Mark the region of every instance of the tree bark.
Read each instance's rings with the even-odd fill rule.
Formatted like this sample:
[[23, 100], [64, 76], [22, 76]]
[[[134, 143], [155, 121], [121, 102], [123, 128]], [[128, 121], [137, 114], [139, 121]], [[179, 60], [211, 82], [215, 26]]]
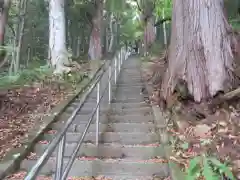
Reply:
[[149, 17], [146, 21], [146, 23], [145, 21], [146, 25], [144, 31], [144, 47], [145, 55], [148, 51], [150, 45], [151, 46], [155, 40], [155, 29], [153, 19], [153, 17]]
[[223, 11], [223, 0], [210, 0], [206, 1], [200, 0], [191, 0], [187, 1], [183, 0], [173, 0], [172, 29], [169, 56], [169, 62], [162, 85], [162, 94], [163, 98], [168, 99], [173, 91], [178, 81], [183, 79], [187, 84], [189, 93], [193, 96], [195, 101], [199, 102], [213, 96], [220, 91], [226, 91], [233, 87], [232, 86], [234, 81], [233, 67], [234, 68], [233, 54], [231, 48], [231, 36], [228, 32], [229, 25]]
[[109, 27], [110, 25], [110, 42], [108, 52], [112, 52], [113, 51], [114, 39], [115, 39], [114, 36], [114, 30], [113, 26], [115, 25], [114, 22], [114, 17], [113, 13], [111, 13]]
[[69, 68], [65, 67], [65, 65], [69, 64], [67, 51], [66, 48], [66, 29], [64, 3], [65, 0], [50, 0], [49, 5], [49, 50], [50, 60], [51, 64], [55, 71], [55, 73], [59, 73], [60, 74], [64, 72], [65, 71], [69, 71]]
[[[2, 49], [4, 45], [4, 41], [5, 31], [7, 23], [8, 18], [8, 14], [11, 3], [11, 0], [0, 0], [0, 45], [2, 48], [0, 49]], [[4, 58], [5, 54], [6, 54], [4, 50], [0, 50], [0, 63]]]
[[20, 65], [21, 53], [22, 48], [23, 40], [25, 25], [25, 17], [27, 9], [27, 6], [28, 0], [20, 0], [19, 3], [19, 10], [18, 8], [19, 13], [18, 24], [15, 31], [16, 33], [15, 39], [15, 43], [16, 49], [14, 55], [15, 53], [15, 57], [12, 58], [16, 59], [14, 61], [14, 73], [17, 73], [19, 69]]
[[89, 50], [88, 52], [90, 60], [100, 60], [102, 56], [102, 54], [101, 31], [102, 20], [103, 12], [103, 0], [97, 0], [96, 5], [96, 13], [92, 20], [92, 31], [90, 37], [89, 46]]

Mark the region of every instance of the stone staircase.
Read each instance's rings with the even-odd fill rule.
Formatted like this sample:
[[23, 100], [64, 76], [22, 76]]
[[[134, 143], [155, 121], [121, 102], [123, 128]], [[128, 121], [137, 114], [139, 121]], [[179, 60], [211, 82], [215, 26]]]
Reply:
[[[169, 175], [167, 163], [163, 162], [164, 156], [164, 150], [160, 143], [160, 137], [156, 130], [151, 107], [145, 102], [145, 98], [142, 92], [143, 84], [140, 72], [140, 61], [136, 58], [131, 57], [124, 62], [118, 81], [113, 100], [110, 109], [108, 103], [108, 93], [104, 96], [100, 106], [99, 145], [95, 145], [96, 138], [95, 135], [96, 126], [95, 121], [93, 121], [86, 136], [71, 170], [68, 177], [92, 177], [103, 176], [111, 178], [114, 180], [135, 180], [140, 179], [144, 180], [153, 179], [154, 176], [158, 176], [159, 179], [163, 179]], [[74, 122], [68, 130], [66, 140], [64, 159], [64, 165], [75, 148], [77, 142], [85, 128], [87, 122], [92, 111], [96, 105], [96, 89], [90, 95], [82, 109], [74, 120]], [[77, 98], [61, 117], [59, 121], [55, 123], [49, 131], [44, 134], [43, 138], [35, 147], [32, 157], [26, 158], [21, 164], [21, 171], [29, 171], [36, 162], [36, 160], [44, 151], [48, 145], [55, 136], [57, 131], [61, 129], [63, 124], [73, 111], [79, 102]], [[55, 162], [56, 150], [52, 156], [44, 166], [39, 174], [53, 177], [56, 167]], [[101, 91], [104, 91], [104, 80], [107, 84], [107, 72], [103, 79]]]

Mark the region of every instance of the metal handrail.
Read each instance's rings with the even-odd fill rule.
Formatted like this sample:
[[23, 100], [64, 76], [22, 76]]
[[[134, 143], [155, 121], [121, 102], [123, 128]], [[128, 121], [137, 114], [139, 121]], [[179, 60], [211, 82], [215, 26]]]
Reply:
[[[108, 83], [105, 87], [102, 94], [100, 96], [100, 86], [101, 80], [103, 76], [107, 70], [103, 70], [99, 76], [98, 76], [94, 82], [85, 93], [82, 98], [78, 106], [71, 115], [66, 122], [63, 128], [57, 135], [49, 145], [42, 155], [36, 163], [28, 173], [24, 179], [25, 180], [34, 180], [44, 165], [48, 160], [58, 145], [55, 177], [53, 178], [56, 180], [64, 180], [66, 179], [75, 159], [84, 139], [89, 128], [96, 113], [96, 144], [98, 147], [99, 127], [99, 118], [100, 104], [103, 97], [108, 88], [109, 92], [108, 97], [108, 102], [110, 105], [112, 97], [111, 93], [112, 91], [112, 85], [111, 81], [113, 77], [112, 71], [114, 70], [114, 84], [116, 85], [118, 76], [121, 70], [121, 66], [124, 60], [126, 60], [131, 53], [127, 49], [121, 48], [119, 53], [117, 53], [117, 57], [114, 57], [114, 69], [112, 66], [113, 61], [110, 62], [108, 70], [109, 71], [108, 78]], [[64, 170], [63, 169], [63, 160], [65, 148], [66, 134], [68, 129], [72, 123], [77, 114], [81, 109], [89, 95], [93, 90], [97, 85], [97, 102], [96, 106], [92, 112], [85, 129], [77, 144], [75, 149], [70, 158]]]

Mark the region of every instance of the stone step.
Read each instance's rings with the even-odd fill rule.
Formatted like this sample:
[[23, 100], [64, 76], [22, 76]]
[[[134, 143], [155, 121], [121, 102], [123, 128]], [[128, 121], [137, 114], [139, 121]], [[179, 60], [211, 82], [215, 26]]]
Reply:
[[[91, 107], [85, 107], [83, 106], [79, 112], [76, 114], [83, 115], [89, 115], [94, 111], [96, 107], [95, 106]], [[65, 111], [64, 113], [68, 114], [72, 114], [76, 108], [75, 106], [69, 106]], [[99, 106], [100, 110], [100, 113], [103, 114], [107, 113], [110, 109], [111, 108], [107, 107]]]
[[132, 80], [134, 82], [136, 80], [141, 80], [141, 77], [139, 73], [128, 73], [126, 72], [125, 74], [121, 74], [121, 77], [120, 75], [119, 80], [127, 81]]
[[[109, 111], [106, 111], [100, 110], [99, 115], [100, 113], [101, 119], [106, 118], [110, 116], [112, 117], [119, 116], [126, 116], [124, 115], [131, 116], [144, 116], [150, 114], [151, 114], [152, 110], [149, 108], [146, 109], [142, 108], [142, 111], [137, 109], [134, 111], [129, 110], [125, 109], [121, 110], [115, 110], [113, 109]], [[86, 111], [82, 111], [78, 113], [77, 113], [76, 119], [83, 121], [88, 121], [89, 117], [90, 118], [93, 111], [94, 110], [84, 110]], [[62, 121], [71, 115], [73, 111], [66, 111], [60, 118], [61, 122]], [[106, 122], [105, 120], [104, 122]]]
[[128, 96], [130, 98], [135, 98], [142, 97], [141, 91], [140, 87], [138, 90], [132, 89], [128, 89], [128, 92], [126, 89], [125, 91], [121, 90], [117, 90], [117, 93], [115, 95], [115, 99], [117, 97], [124, 96]]
[[123, 79], [119, 79], [117, 83], [118, 84], [125, 84], [130, 85], [130, 88], [133, 83], [136, 84], [142, 84], [142, 80], [138, 79], [140, 80], [132, 80], [129, 76], [129, 80]]
[[[74, 179], [79, 180], [84, 179], [88, 179], [90, 180], [95, 178], [96, 179], [102, 178], [112, 180], [153, 180], [154, 177], [157, 178], [154, 176], [155, 177], [151, 176], [142, 176], [126, 175], [110, 175], [104, 176], [100, 175], [98, 176], [86, 176], [72, 177], [74, 178], [69, 177], [69, 179]], [[53, 178], [53, 176], [48, 176], [40, 175], [39, 178], [39, 180], [52, 180]], [[158, 180], [160, 178], [162, 179], [161, 176], [157, 176]], [[18, 180], [20, 179], [15, 179], [11, 178], [11, 180]], [[3, 179], [6, 180], [10, 180], [8, 179]]]
[[118, 103], [111, 103], [111, 107], [114, 108], [119, 108], [117, 107], [124, 108], [130, 109], [135, 108], [150, 107], [151, 109], [151, 106], [145, 102], [144, 101], [140, 102], [132, 102]]
[[[99, 124], [99, 132], [150, 132], [154, 131], [154, 124], [152, 123], [116, 123], [113, 123], [109, 124]], [[73, 124], [68, 128], [68, 132], [82, 132], [85, 130], [85, 126], [83, 125]], [[59, 131], [64, 126], [60, 123], [55, 123], [51, 126], [53, 130], [57, 130]], [[96, 130], [96, 126], [95, 124], [91, 124], [89, 128], [89, 132], [95, 132]]]
[[148, 112], [152, 112], [152, 108], [151, 107], [147, 107], [131, 108], [127, 108], [123, 106], [120, 110], [120, 108], [117, 109], [112, 107], [111, 110], [108, 111], [108, 114], [113, 115], [119, 115], [117, 114], [123, 115], [121, 114], [128, 115], [143, 114], [147, 113]]
[[[153, 176], [142, 176], [126, 175], [106, 175], [108, 176], [104, 176], [104, 178], [106, 178], [110, 180], [153, 180]], [[94, 177], [96, 179], [100, 179], [98, 178], [103, 176], [100, 175], [99, 177]], [[88, 178], [91, 179], [92, 177], [82, 177], [84, 180], [84, 178]], [[81, 178], [80, 176], [79, 179]]]
[[[97, 146], [93, 144], [85, 143], [87, 144], [82, 144], [77, 156], [82, 157], [96, 157], [101, 159], [104, 158], [114, 158], [112, 159], [121, 158], [129, 158], [139, 160], [145, 160], [154, 158], [159, 157], [164, 157], [164, 150], [162, 146], [156, 146], [156, 147], [149, 145], [151, 146], [126, 146], [110, 144], [100, 144]], [[71, 157], [71, 156], [77, 145], [77, 143], [70, 143], [72, 144], [67, 143], [65, 146], [65, 150], [64, 157]], [[41, 156], [46, 148], [48, 147], [48, 144], [37, 144], [35, 147], [34, 152], [37, 156]], [[56, 149], [53, 154], [52, 156], [56, 156], [57, 154], [57, 149]]]
[[131, 83], [127, 84], [118, 84], [116, 90], [119, 90], [120, 88], [123, 89], [141, 89], [143, 86], [143, 84], [140, 84], [136, 85], [135, 83], [129, 84]]
[[[92, 101], [98, 102], [97, 101], [97, 95], [91, 95], [93, 96], [89, 96], [87, 99], [87, 102]], [[103, 99], [102, 97], [101, 101], [106, 102], [108, 102], [108, 91], [104, 97], [103, 95]], [[100, 95], [101, 97], [101, 94]]]
[[125, 93], [126, 94], [118, 93], [114, 98], [114, 100], [123, 100], [127, 102], [126, 100], [129, 100], [129, 102], [142, 102], [144, 99], [145, 98], [141, 95], [137, 94], [133, 95]]
[[[73, 121], [73, 125], [74, 123], [77, 124], [84, 124], [88, 123], [89, 119], [90, 121], [91, 114], [86, 114], [80, 115], [82, 114], [77, 114]], [[63, 113], [59, 118], [57, 122], [58, 123], [64, 124], [68, 119], [71, 115], [71, 113]], [[109, 120], [108, 119], [106, 113], [100, 112], [100, 123], [108, 123]], [[92, 121], [93, 124], [97, 123], [96, 122], [96, 115], [95, 115]]]
[[117, 83], [116, 87], [115, 85], [111, 87], [115, 88], [124, 87], [131, 88], [129, 87], [134, 88], [142, 88], [143, 87], [143, 83], [134, 83], [130, 84], [120, 83], [122, 84], [118, 83]]
[[[148, 112], [140, 114], [139, 114], [121, 115], [117, 115], [107, 114], [102, 113], [100, 117], [100, 123], [153, 123], [153, 118], [151, 115], [152, 112]], [[89, 119], [90, 119], [90, 115], [78, 115], [74, 118], [73, 123], [74, 124], [84, 124], [88, 123]], [[64, 123], [67, 121], [71, 114], [66, 113], [62, 114], [62, 115], [57, 122], [58, 123]], [[96, 122], [96, 117], [95, 115], [93, 121], [92, 119], [92, 124], [95, 124]]]
[[[110, 106], [115, 109], [132, 109], [144, 107], [150, 107], [151, 109], [151, 106], [150, 106], [144, 102], [136, 103], [129, 103], [125, 102], [127, 103], [111, 103], [111, 105], [107, 104], [101, 104], [100, 108], [106, 109], [111, 108], [108, 106]], [[88, 102], [86, 102], [83, 107], [83, 108], [90, 109], [96, 106], [96, 103]], [[78, 103], [72, 103], [71, 106], [71, 108], [78, 108], [76, 107], [80, 104]]]
[[[109, 176], [104, 176], [105, 178], [109, 178], [111, 180], [153, 180], [153, 176], [142, 176], [126, 175], [107, 175]], [[101, 178], [101, 175], [100, 176]], [[97, 177], [96, 178], [97, 180]]]
[[143, 91], [139, 88], [140, 89], [129, 89], [117, 90], [117, 94], [116, 92], [115, 96], [118, 95], [118, 96], [121, 95], [126, 95], [131, 97], [131, 96], [135, 97], [138, 96], [142, 96], [141, 92]]
[[120, 74], [122, 75], [118, 78], [120, 79], [124, 79], [124, 80], [128, 79], [128, 80], [132, 78], [134, 79], [134, 78], [138, 79], [136, 78], [141, 78], [141, 74], [140, 73], [135, 71], [136, 72], [131, 73], [127, 72], [124, 72], [124, 74]]
[[120, 78], [118, 82], [120, 84], [124, 83], [129, 84], [133, 83], [134, 81], [135, 84], [142, 83], [142, 79], [140, 78], [134, 78], [130, 76], [125, 78]]
[[[136, 161], [124, 159], [125, 160], [115, 160], [105, 159], [103, 160], [98, 159], [94, 160], [75, 160], [71, 169], [68, 176], [80, 177], [83, 176], [96, 176], [100, 175], [105, 176], [116, 176], [114, 175], [121, 176], [129, 176], [127, 175], [133, 176], [131, 175], [138, 176], [151, 176], [155, 174], [157, 174], [163, 178], [168, 176], [169, 174], [168, 169], [168, 165], [167, 163], [163, 163], [161, 162], [157, 163], [154, 161]], [[50, 159], [43, 167], [40, 172], [40, 174], [42, 174], [50, 176], [55, 172], [56, 168], [56, 163], [55, 159]], [[36, 162], [35, 160], [24, 160], [21, 164], [21, 170], [28, 171], [31, 169]], [[67, 159], [64, 159], [64, 168], [67, 163]]]
[[[86, 102], [92, 103], [96, 103], [97, 102], [97, 98], [88, 98]], [[107, 104], [109, 102], [108, 97], [106, 97], [102, 99], [101, 102], [102, 103]]]
[[115, 99], [113, 99], [113, 102], [118, 103], [128, 103], [126, 102], [135, 103], [139, 103], [144, 102], [144, 98], [142, 97], [137, 98], [119, 97], [117, 95]]
[[[99, 143], [117, 143], [129, 145], [140, 144], [148, 144], [160, 142], [159, 137], [159, 135], [155, 133], [149, 133], [135, 132], [131, 133], [121, 132], [105, 132], [101, 134], [99, 132]], [[81, 137], [82, 133], [74, 133], [68, 132], [66, 135], [66, 140], [68, 143], [77, 142], [78, 142]], [[88, 133], [87, 133], [84, 139], [84, 142], [89, 143], [95, 143], [96, 141], [96, 133], [94, 132], [90, 132]], [[45, 133], [43, 139], [48, 141], [51, 142], [54, 138], [57, 135], [55, 134], [49, 134]]]
[[[121, 113], [122, 114], [134, 114], [142, 112], [147, 112], [152, 111], [152, 108], [150, 107], [140, 107], [136, 108], [132, 107], [132, 108], [122, 106], [114, 107], [113, 106], [110, 110], [110, 107], [104, 107], [100, 106], [100, 109], [101, 113], [105, 113], [112, 114], [116, 113], [117, 114]], [[91, 114], [93, 111], [95, 107], [94, 106], [92, 107], [84, 107], [80, 110], [78, 114]], [[66, 113], [72, 113], [76, 108], [77, 107], [71, 106], [66, 109]]]
[[136, 115], [137, 114], [127, 115], [122, 116], [120, 115], [109, 115], [108, 117], [109, 123], [153, 123], [153, 117], [151, 115], [152, 112], [148, 112], [144, 114], [140, 114]]
[[136, 73], [130, 74], [128, 73], [124, 74], [126, 73], [122, 74], [121, 73], [120, 79], [126, 79], [124, 80], [129, 79], [135, 80], [136, 79], [141, 79], [140, 73]]

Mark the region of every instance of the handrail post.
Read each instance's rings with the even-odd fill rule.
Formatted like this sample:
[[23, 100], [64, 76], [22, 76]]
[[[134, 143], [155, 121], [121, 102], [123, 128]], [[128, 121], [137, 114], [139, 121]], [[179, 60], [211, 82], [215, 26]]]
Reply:
[[123, 47], [122, 52], [122, 61], [124, 61], [124, 58], [125, 52]]
[[112, 70], [111, 65], [110, 63], [109, 70], [109, 74], [108, 81], [109, 85], [108, 83], [109, 89], [109, 105], [111, 102], [111, 82]]
[[100, 82], [102, 81], [99, 81], [97, 85], [97, 106], [98, 104], [96, 115], [96, 146], [98, 146], [99, 138], [99, 121], [100, 107]]
[[122, 65], [122, 47], [120, 50], [120, 65]]
[[121, 49], [121, 65], [123, 63], [123, 59], [124, 55], [123, 49]]
[[60, 180], [62, 176], [63, 172], [63, 161], [65, 146], [66, 136], [65, 134], [62, 138], [62, 139], [59, 144], [57, 156], [56, 171], [55, 180]]
[[120, 61], [120, 52], [118, 55], [118, 73], [120, 73], [120, 66], [121, 68]]
[[115, 59], [115, 69], [114, 67], [115, 74], [115, 78], [114, 76], [115, 80], [115, 84], [116, 86], [117, 78], [117, 58], [115, 57], [114, 61]]

